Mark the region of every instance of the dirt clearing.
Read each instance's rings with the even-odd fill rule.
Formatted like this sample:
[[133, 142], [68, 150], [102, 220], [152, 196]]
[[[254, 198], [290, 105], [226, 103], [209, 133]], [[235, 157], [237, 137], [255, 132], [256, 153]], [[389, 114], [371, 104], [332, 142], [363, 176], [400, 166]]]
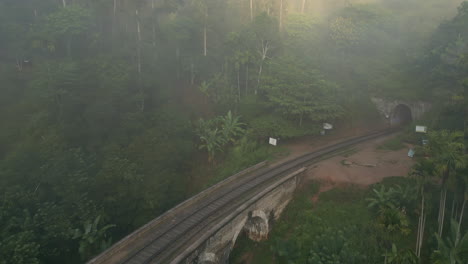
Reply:
[[366, 142], [355, 146], [342, 154], [312, 165], [307, 170], [305, 183], [312, 180], [320, 182], [321, 186], [319, 191], [312, 199], [314, 205], [318, 200], [319, 194], [339, 186], [351, 184], [366, 186], [382, 181], [384, 178], [394, 176], [406, 176], [415, 162], [407, 155], [408, 151], [412, 146], [407, 144], [403, 149], [396, 151], [385, 150], [378, 148], [382, 143], [390, 138], [397, 136], [391, 135]]

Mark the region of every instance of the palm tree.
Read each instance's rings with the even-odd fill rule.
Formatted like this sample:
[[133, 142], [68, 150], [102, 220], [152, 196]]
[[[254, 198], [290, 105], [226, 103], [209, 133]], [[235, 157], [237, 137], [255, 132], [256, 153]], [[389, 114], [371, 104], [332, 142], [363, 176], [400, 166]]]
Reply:
[[460, 215], [458, 227], [458, 232], [460, 232], [460, 230], [462, 223], [465, 209], [467, 201], [468, 201], [468, 176], [465, 174], [463, 179], [464, 185], [463, 201], [461, 210]]
[[395, 208], [394, 198], [394, 194], [393, 194], [395, 190], [389, 186], [388, 191], [384, 185], [380, 185], [380, 189], [373, 189], [374, 195], [374, 197], [369, 198], [365, 199], [369, 202], [368, 207], [371, 208], [375, 208], [379, 209], [384, 208]]
[[381, 208], [379, 211], [378, 224], [387, 234], [391, 236], [401, 234], [406, 235], [410, 233], [409, 225], [409, 221], [405, 213], [401, 209], [395, 208]]
[[442, 237], [435, 233], [438, 243], [438, 249], [433, 252], [432, 258], [434, 264], [466, 264], [466, 260], [468, 259], [468, 232], [460, 239], [460, 233], [458, 227], [458, 223], [452, 219], [451, 226], [451, 232], [450, 237], [448, 237], [444, 240]]
[[436, 168], [436, 171], [442, 176], [441, 183], [441, 194], [440, 198], [438, 222], [439, 224], [438, 235], [442, 237], [442, 234], [445, 216], [445, 208], [447, 192], [447, 182], [457, 169], [463, 168], [465, 166], [464, 151], [464, 144], [462, 143], [463, 133], [459, 132], [449, 132], [445, 130], [442, 131], [429, 133], [429, 143], [426, 147], [426, 149], [430, 154]]
[[411, 175], [416, 177], [417, 183], [417, 187], [418, 191], [417, 191], [421, 198], [421, 205], [419, 214], [417, 235], [416, 246], [416, 250], [415, 250], [417, 257], [420, 257], [422, 245], [424, 237], [424, 233], [427, 215], [427, 212], [425, 196], [425, 185], [429, 182], [429, 178], [432, 173], [433, 169], [433, 164], [429, 160], [423, 159], [417, 164], [415, 166], [411, 174]]
[[403, 250], [398, 250], [395, 244], [392, 244], [392, 248], [390, 252], [388, 252], [384, 255], [386, 259], [386, 263], [391, 264], [417, 264], [419, 263], [419, 259], [413, 251], [409, 249]]
[[398, 208], [392, 207], [381, 207], [377, 219], [377, 227], [379, 228], [382, 239], [383, 247], [386, 248], [385, 263], [387, 263], [388, 258], [387, 253], [392, 241], [396, 241], [394, 240], [401, 235], [408, 235], [411, 231], [409, 228], [409, 223], [408, 219], [406, 215], [403, 211]]

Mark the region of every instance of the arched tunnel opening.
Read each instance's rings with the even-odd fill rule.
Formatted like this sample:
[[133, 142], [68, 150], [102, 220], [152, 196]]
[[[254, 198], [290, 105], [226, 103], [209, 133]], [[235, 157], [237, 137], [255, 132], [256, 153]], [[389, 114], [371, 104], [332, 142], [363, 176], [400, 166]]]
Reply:
[[392, 127], [405, 125], [412, 122], [413, 121], [411, 109], [406, 105], [404, 104], [400, 104], [395, 107], [395, 108], [392, 113], [390, 121]]

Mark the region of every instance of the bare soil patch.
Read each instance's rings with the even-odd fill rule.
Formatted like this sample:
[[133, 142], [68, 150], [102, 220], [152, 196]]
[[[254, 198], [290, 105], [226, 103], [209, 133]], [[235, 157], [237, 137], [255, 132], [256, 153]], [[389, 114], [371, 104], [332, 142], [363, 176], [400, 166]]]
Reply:
[[[317, 163], [308, 168], [305, 180], [311, 180], [318, 181], [322, 183], [319, 193], [332, 189], [337, 185], [355, 184], [356, 185], [367, 186], [382, 181], [384, 178], [394, 176], [406, 176], [415, 162], [407, 155], [408, 151], [412, 146], [407, 145], [407, 147], [397, 151], [393, 151], [378, 149], [378, 146], [387, 139], [396, 136], [392, 135], [356, 145], [354, 151], [348, 155], [339, 155]], [[319, 198], [317, 193], [317, 198], [312, 198], [316, 200]]]

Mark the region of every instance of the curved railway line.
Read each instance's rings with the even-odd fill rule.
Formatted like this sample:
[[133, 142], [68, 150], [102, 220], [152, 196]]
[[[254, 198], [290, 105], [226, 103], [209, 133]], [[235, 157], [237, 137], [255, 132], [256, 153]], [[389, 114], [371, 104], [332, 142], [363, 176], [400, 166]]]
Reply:
[[[125, 238], [109, 249], [87, 263], [90, 264], [106, 264], [111, 263], [126, 264], [173, 263], [174, 257], [180, 259], [180, 252], [194, 243], [206, 230], [212, 226], [220, 219], [234, 210], [256, 194], [260, 190], [269, 186], [274, 181], [301, 167], [317, 161], [337, 151], [368, 140], [393, 133], [397, 129], [387, 129], [350, 139], [301, 156], [272, 167], [264, 167], [237, 179], [211, 192], [210, 194], [189, 207], [168, 217], [169, 221], [164, 221], [153, 227], [144, 226]], [[126, 243], [127, 239], [134, 242]]]

